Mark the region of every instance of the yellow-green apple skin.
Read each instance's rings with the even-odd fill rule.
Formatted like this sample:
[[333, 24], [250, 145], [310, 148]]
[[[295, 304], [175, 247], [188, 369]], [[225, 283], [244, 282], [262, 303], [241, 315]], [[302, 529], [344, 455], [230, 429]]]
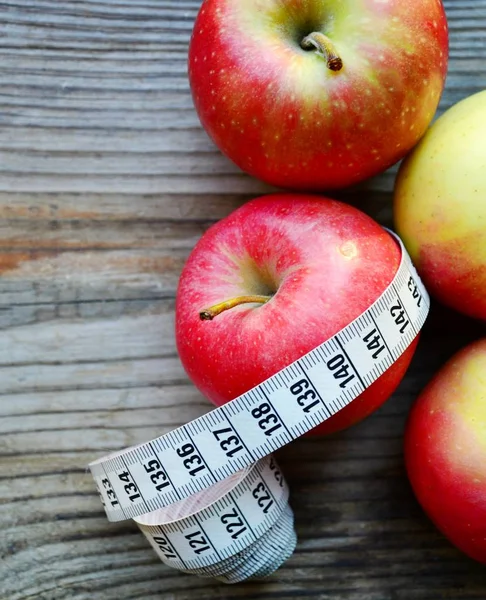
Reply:
[[447, 110], [431, 127], [421, 141], [401, 165], [396, 182], [394, 196], [394, 215], [395, 227], [405, 244], [424, 282], [431, 294], [445, 304], [472, 317], [486, 320], [486, 90], [468, 97]]
[[412, 408], [407, 424], [405, 436], [405, 457], [408, 474], [416, 496], [426, 512], [440, 530], [460, 549], [471, 557], [486, 564], [486, 338], [465, 347], [448, 361], [423, 390]]

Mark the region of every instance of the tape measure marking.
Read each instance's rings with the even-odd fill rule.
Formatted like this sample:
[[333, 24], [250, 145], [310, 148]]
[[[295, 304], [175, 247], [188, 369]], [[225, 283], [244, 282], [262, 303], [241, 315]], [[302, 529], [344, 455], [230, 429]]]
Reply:
[[188, 510], [193, 512], [180, 521], [166, 522], [159, 525], [147, 525], [137, 520], [138, 524], [161, 559], [171, 566], [185, 570], [209, 566], [227, 559], [244, 550], [250, 545], [257, 541], [276, 523], [288, 504], [289, 490], [273, 457], [269, 456], [254, 465], [232, 489], [223, 493], [216, 501], [205, 507], [195, 504]]
[[397, 238], [402, 250], [401, 262], [393, 281], [368, 310], [328, 340], [275, 375], [236, 399], [152, 441], [91, 463], [90, 467], [99, 490], [109, 520], [114, 521], [136, 517], [179, 501], [214, 485], [299, 437], [331, 416], [348, 404], [385, 372], [410, 344], [422, 327], [429, 309], [428, 296], [400, 240]]

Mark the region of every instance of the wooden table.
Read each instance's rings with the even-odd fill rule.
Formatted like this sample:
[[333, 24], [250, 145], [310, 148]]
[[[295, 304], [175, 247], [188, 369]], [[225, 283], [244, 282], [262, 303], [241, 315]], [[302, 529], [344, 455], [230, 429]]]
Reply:
[[[133, 523], [108, 524], [85, 466], [96, 456], [154, 437], [208, 410], [210, 404], [189, 384], [175, 352], [173, 325], [174, 292], [183, 262], [204, 229], [252, 196], [270, 189], [246, 176], [218, 153], [202, 130], [192, 106], [186, 75], [186, 51], [199, 0], [6, 0], [0, 4], [0, 272], [0, 599], [5, 600], [163, 600], [251, 598], [351, 600], [486, 599], [486, 571], [456, 551], [432, 526], [413, 497], [402, 465], [402, 433], [409, 405], [435, 369], [461, 345], [485, 333], [484, 328], [435, 305], [413, 365], [393, 399], [362, 425], [328, 439], [302, 439], [278, 453], [291, 486], [299, 540], [297, 552], [276, 574], [264, 582], [229, 586], [183, 575], [162, 565]], [[486, 0], [448, 0], [446, 4], [450, 25], [450, 70], [440, 110], [486, 86]], [[383, 223], [390, 224], [390, 201], [394, 170], [338, 196], [358, 203]]]

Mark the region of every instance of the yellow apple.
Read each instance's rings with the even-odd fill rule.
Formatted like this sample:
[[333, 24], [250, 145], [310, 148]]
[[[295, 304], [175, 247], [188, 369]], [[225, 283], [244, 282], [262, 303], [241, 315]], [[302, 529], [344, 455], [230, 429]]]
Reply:
[[420, 142], [401, 165], [396, 181], [394, 197], [394, 218], [396, 230], [402, 238], [431, 294], [448, 306], [471, 316], [486, 320], [486, 90], [468, 97], [448, 109], [429, 129]]

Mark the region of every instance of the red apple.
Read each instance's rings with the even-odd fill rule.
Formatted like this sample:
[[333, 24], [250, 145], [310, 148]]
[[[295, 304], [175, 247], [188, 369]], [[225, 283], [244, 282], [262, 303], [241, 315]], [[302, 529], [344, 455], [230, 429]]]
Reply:
[[[176, 306], [176, 338], [179, 355], [188, 375], [203, 394], [216, 405], [220, 405], [246, 392], [328, 339], [367, 309], [380, 295], [394, 277], [400, 261], [401, 251], [393, 237], [373, 220], [355, 208], [331, 199], [307, 195], [281, 194], [258, 198], [244, 205], [210, 228], [199, 241], [186, 262], [178, 286]], [[328, 433], [347, 427], [369, 415], [389, 397], [404, 375], [415, 349], [416, 339], [394, 364], [356, 399], [313, 431]], [[201, 320], [201, 315], [213, 320]]]
[[425, 388], [413, 406], [407, 425], [405, 439], [405, 453], [406, 465], [412, 486], [419, 501], [430, 518], [452, 543], [471, 557], [486, 564], [486, 338], [466, 347], [449, 360]]
[[196, 20], [189, 50], [189, 78], [195, 106], [202, 124], [217, 146], [244, 171], [274, 185], [296, 189], [319, 190], [349, 185], [381, 172], [404, 156], [418, 141], [433, 118], [444, 86], [448, 56], [447, 22], [441, 0], [363, 0], [359, 2], [331, 0], [204, 0]]

